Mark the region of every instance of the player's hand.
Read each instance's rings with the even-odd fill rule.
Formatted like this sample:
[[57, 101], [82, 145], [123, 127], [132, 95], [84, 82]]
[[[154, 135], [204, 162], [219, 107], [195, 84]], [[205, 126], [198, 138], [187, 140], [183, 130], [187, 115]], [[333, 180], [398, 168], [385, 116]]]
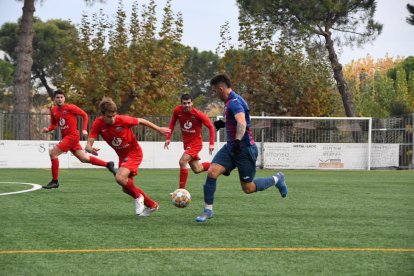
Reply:
[[158, 131], [163, 135], [166, 136], [170, 133], [171, 133], [171, 130], [167, 127], [160, 127]]
[[209, 145], [209, 153], [211, 156], [214, 150], [214, 143], [213, 145]]
[[240, 154], [241, 152], [242, 145], [241, 144], [241, 140], [237, 139], [234, 142], [232, 149], [232, 151], [236, 156]]
[[91, 154], [95, 156], [98, 156], [98, 151], [101, 149], [97, 148], [93, 148]]
[[49, 130], [47, 127], [45, 127], [42, 129], [42, 133], [46, 133], [50, 131]]
[[89, 147], [85, 147], [85, 151], [95, 156], [98, 156], [98, 151], [101, 149], [97, 148]]
[[166, 140], [164, 145], [164, 149], [169, 149], [170, 140]]
[[88, 135], [88, 131], [86, 130], [82, 130], [82, 135], [85, 139]]
[[222, 128], [225, 128], [225, 122], [222, 120], [218, 120], [214, 122], [214, 127], [215, 125], [216, 131], [217, 131]]

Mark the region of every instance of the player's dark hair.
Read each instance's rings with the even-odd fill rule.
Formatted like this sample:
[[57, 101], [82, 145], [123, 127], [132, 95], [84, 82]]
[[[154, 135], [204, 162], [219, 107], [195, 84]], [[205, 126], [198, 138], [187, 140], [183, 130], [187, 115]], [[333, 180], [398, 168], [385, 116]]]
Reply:
[[62, 92], [59, 88], [58, 90], [55, 90], [53, 94], [53, 98], [57, 97], [55, 96], [57, 95], [61, 95], [65, 96], [63, 90]]
[[117, 106], [113, 100], [112, 99], [112, 98], [104, 96], [99, 105], [100, 110], [102, 114], [105, 114], [107, 112], [117, 112]]
[[219, 74], [215, 76], [210, 80], [210, 85], [213, 86], [217, 85], [221, 83], [223, 83], [229, 88], [231, 88], [231, 81], [229, 77], [225, 74]]
[[181, 102], [184, 100], [193, 100], [191, 95], [187, 93], [186, 93], [182, 95], [181, 98]]

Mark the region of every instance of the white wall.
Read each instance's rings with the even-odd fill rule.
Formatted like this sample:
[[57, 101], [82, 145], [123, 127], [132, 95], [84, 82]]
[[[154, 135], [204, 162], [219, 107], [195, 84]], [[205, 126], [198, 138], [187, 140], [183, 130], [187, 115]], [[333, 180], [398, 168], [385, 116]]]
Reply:
[[[264, 168], [305, 169], [368, 169], [368, 144], [364, 143], [264, 143]], [[399, 163], [399, 144], [379, 144], [373, 143], [371, 146], [371, 167], [383, 168], [388, 167], [397, 167]]]
[[[0, 168], [51, 168], [50, 160], [48, 152], [49, 148], [58, 143], [58, 141], [48, 141], [32, 140], [22, 141], [0, 140]], [[164, 150], [164, 142], [140, 142], [144, 155], [140, 168], [179, 168], [178, 161], [184, 151], [182, 142], [171, 142], [168, 150]], [[87, 163], [82, 163], [74, 156], [69, 152], [66, 154], [62, 154], [59, 158], [60, 168], [95, 168], [97, 167]], [[108, 161], [114, 161], [118, 165], [118, 158], [114, 150], [104, 141], [96, 141], [93, 146], [100, 149], [98, 158]], [[209, 153], [208, 148], [208, 142], [205, 142], [202, 150], [199, 154], [202, 162], [211, 161], [212, 157]], [[87, 141], [81, 141], [81, 145], [84, 147]], [[216, 148], [213, 154], [218, 150]]]
[[[263, 159], [265, 168], [308, 169], [366, 169], [368, 162], [367, 144], [350, 144], [282, 143], [265, 143]], [[0, 168], [50, 168], [49, 148], [58, 143], [58, 141], [22, 141], [0, 140]], [[182, 142], [172, 142], [168, 150], [164, 150], [164, 142], [140, 142], [144, 155], [140, 168], [179, 168], [178, 162], [184, 150]], [[399, 144], [372, 144], [371, 153], [371, 167], [383, 167], [398, 166], [399, 158]], [[70, 153], [60, 155], [59, 159], [61, 168], [98, 168], [88, 163], [82, 163]], [[118, 165], [118, 158], [114, 150], [105, 141], [96, 141], [93, 146], [101, 149], [98, 157], [106, 161], [113, 161]], [[201, 161], [206, 162], [211, 161], [212, 157], [208, 151], [208, 142], [204, 142], [203, 148], [200, 153]], [[258, 167], [262, 162], [261, 143], [258, 143], [259, 153], [257, 161]], [[214, 155], [223, 144], [216, 142]], [[82, 141], [80, 145], [85, 146], [86, 141]]]

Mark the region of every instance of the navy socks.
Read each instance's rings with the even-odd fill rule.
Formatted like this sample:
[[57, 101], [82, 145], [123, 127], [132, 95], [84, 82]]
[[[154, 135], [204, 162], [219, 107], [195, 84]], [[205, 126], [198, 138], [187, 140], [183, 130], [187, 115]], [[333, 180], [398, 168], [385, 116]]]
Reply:
[[265, 190], [270, 187], [275, 185], [275, 180], [273, 176], [269, 177], [261, 178], [258, 178], [253, 180], [253, 181], [256, 185], [256, 191], [261, 191]]
[[214, 195], [216, 188], [216, 179], [211, 178], [207, 176], [206, 181], [204, 187], [204, 200], [206, 204], [211, 205], [213, 204], [214, 200]]

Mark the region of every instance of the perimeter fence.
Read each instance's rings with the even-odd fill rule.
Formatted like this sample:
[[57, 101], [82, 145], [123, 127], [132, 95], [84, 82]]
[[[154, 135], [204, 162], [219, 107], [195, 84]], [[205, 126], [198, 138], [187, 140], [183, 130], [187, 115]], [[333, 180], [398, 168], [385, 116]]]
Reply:
[[[346, 125], [342, 124], [336, 125], [332, 123], [332, 120], [304, 120], [300, 121], [287, 118], [268, 120], [262, 120], [258, 117], [252, 120], [252, 129], [256, 142], [261, 143], [267, 142], [282, 143], [365, 143], [369, 142], [379, 144], [397, 144], [399, 149], [398, 158], [398, 166], [393, 166], [394, 169], [414, 169], [413, 162], [414, 135], [413, 130], [414, 114], [409, 114], [404, 116], [389, 118], [372, 118], [372, 124], [369, 132], [366, 124], [356, 123]], [[61, 134], [58, 129], [50, 133], [41, 133], [42, 128], [49, 126], [50, 120], [50, 114], [34, 113], [27, 113], [15, 114], [10, 112], [0, 111], [0, 140], [15, 140], [15, 125], [22, 121], [29, 121], [27, 132], [25, 135], [26, 140], [61, 140]], [[153, 141], [160, 142], [165, 141], [165, 137], [149, 128], [135, 127], [133, 130], [138, 140], [149, 142]], [[171, 116], [144, 116], [143, 117], [160, 126], [168, 126]], [[173, 135], [171, 141], [181, 141], [181, 134], [177, 125]], [[203, 127], [203, 141], [209, 141], [209, 136], [208, 129]], [[90, 129], [96, 115], [89, 115], [88, 129]], [[221, 141], [225, 141], [224, 132], [220, 131], [218, 139]], [[82, 121], [79, 117], [78, 125], [80, 132], [82, 125]], [[355, 127], [359, 128], [362, 132], [355, 131]], [[209, 118], [213, 121], [217, 118]]]

